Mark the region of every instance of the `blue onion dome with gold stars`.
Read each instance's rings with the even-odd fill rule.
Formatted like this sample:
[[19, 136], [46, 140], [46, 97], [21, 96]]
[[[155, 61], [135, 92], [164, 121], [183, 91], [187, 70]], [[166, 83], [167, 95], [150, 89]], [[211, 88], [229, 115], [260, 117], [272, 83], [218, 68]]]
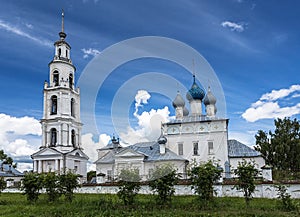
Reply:
[[207, 105], [211, 104], [209, 105], [215, 105], [216, 103], [216, 98], [212, 93], [210, 89], [210, 87], [208, 87], [208, 91], [204, 99], [204, 102], [202, 102], [206, 105]]
[[194, 79], [191, 89], [187, 92], [186, 97], [188, 100], [189, 101], [198, 100], [202, 100], [204, 98], [205, 94], [204, 90], [200, 88], [197, 84], [195, 80], [195, 75], [193, 75], [193, 79]]
[[177, 95], [173, 102], [173, 107], [175, 108], [179, 107], [183, 107], [185, 106], [185, 102], [179, 91], [178, 90]]

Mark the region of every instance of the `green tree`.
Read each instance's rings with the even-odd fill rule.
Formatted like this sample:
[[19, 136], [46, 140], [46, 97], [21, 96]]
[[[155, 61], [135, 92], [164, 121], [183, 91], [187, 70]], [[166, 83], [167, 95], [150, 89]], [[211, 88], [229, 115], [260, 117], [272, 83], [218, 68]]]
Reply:
[[257, 176], [259, 172], [257, 168], [255, 167], [255, 163], [253, 162], [247, 162], [246, 160], [242, 160], [244, 161], [238, 163], [237, 169], [234, 169], [234, 173], [238, 178], [236, 185], [234, 187], [238, 190], [242, 190], [244, 194], [245, 201], [247, 206], [249, 205], [250, 201], [255, 190], [255, 179]]
[[174, 195], [175, 191], [174, 185], [178, 183], [179, 178], [176, 172], [176, 170], [172, 165], [168, 164], [163, 164], [165, 165], [157, 166], [150, 176], [150, 178], [149, 185], [150, 189], [158, 194], [157, 200], [158, 204], [163, 204], [171, 201], [171, 197]]
[[87, 181], [90, 182], [94, 176], [95, 178], [96, 176], [96, 171], [89, 171], [87, 174]]
[[288, 118], [278, 119], [274, 120], [275, 128], [274, 132], [270, 131], [268, 133], [261, 130], [259, 130], [255, 137], [256, 139], [256, 144], [255, 149], [261, 153], [267, 164], [271, 166], [275, 169], [280, 170], [299, 171], [300, 169], [300, 122], [296, 119], [292, 120]]
[[70, 171], [66, 172], [62, 173], [64, 174], [59, 175], [59, 183], [60, 193], [64, 195], [66, 200], [70, 202], [72, 202], [74, 195], [74, 190], [79, 187], [81, 186], [78, 181], [78, 176]]
[[49, 172], [47, 173], [42, 175], [43, 183], [43, 187], [45, 188], [47, 196], [48, 196], [48, 200], [51, 202], [56, 201], [61, 195], [60, 189], [59, 176], [54, 172]]
[[17, 163], [14, 163], [12, 158], [6, 155], [3, 150], [0, 150], [0, 160], [2, 160], [4, 164], [12, 165], [15, 169], [17, 167]]
[[1, 193], [6, 187], [6, 182], [3, 177], [0, 177], [0, 195]]
[[26, 173], [23, 179], [22, 178], [21, 190], [23, 190], [25, 195], [27, 196], [27, 200], [28, 200], [31, 202], [35, 202], [38, 198], [40, 194], [40, 190], [42, 189], [43, 185], [43, 181], [40, 175], [36, 173], [31, 172], [27, 172], [29, 173]]
[[198, 194], [199, 198], [202, 200], [208, 201], [212, 199], [213, 198], [214, 190], [213, 185], [216, 181], [220, 179], [222, 170], [218, 168], [218, 164], [217, 166], [213, 161], [209, 160], [208, 162], [199, 164], [195, 163], [194, 164], [189, 171], [189, 173], [191, 181], [191, 188], [194, 189], [196, 194]]
[[135, 196], [137, 195], [140, 189], [140, 178], [138, 169], [122, 169], [119, 176], [120, 182], [119, 190], [117, 194], [119, 198], [123, 201], [125, 205], [132, 205], [134, 201]]

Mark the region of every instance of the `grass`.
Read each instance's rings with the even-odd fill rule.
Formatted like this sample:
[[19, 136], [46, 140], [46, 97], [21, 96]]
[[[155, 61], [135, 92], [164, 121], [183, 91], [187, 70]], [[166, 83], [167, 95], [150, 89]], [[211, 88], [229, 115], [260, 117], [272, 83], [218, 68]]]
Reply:
[[175, 196], [171, 204], [161, 205], [156, 205], [154, 195], [138, 195], [134, 205], [125, 207], [116, 195], [102, 194], [76, 194], [72, 203], [64, 202], [64, 198], [60, 198], [57, 202], [49, 203], [45, 195], [41, 195], [37, 202], [32, 204], [27, 201], [25, 196], [18, 193], [14, 194], [10, 193], [2, 193], [0, 196], [0, 216], [10, 217], [15, 216], [29, 217], [34, 216], [57, 217], [80, 216], [84, 217], [95, 216], [140, 216], [144, 217], [149, 216], [228, 216], [270, 216], [274, 217], [291, 216], [299, 216], [299, 213], [295, 211], [291, 212], [286, 212], [278, 208], [278, 201], [275, 199], [254, 198], [250, 203], [250, 207], [246, 207], [245, 203], [243, 198], [226, 197], [214, 199], [214, 203], [209, 204], [205, 206], [198, 200], [196, 196]]

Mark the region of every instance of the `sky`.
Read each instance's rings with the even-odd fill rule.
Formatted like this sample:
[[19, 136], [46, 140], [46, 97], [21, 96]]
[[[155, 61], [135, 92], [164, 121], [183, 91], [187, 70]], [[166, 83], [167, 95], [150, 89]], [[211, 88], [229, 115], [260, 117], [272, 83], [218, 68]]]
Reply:
[[[274, 118], [300, 118], [300, 84], [299, 80], [300, 26], [300, 2], [293, 0], [276, 1], [240, 0], [97, 0], [57, 1], [17, 0], [5, 1], [1, 0], [0, 19], [0, 147], [18, 163], [18, 168], [22, 171], [32, 169], [30, 155], [38, 150], [41, 144], [41, 130], [39, 121], [42, 117], [43, 105], [43, 85], [45, 80], [49, 80], [49, 70], [48, 65], [54, 55], [53, 43], [59, 39], [58, 34], [61, 30], [61, 13], [63, 8], [65, 15], [65, 31], [67, 35], [66, 41], [72, 46], [71, 58], [76, 68], [75, 80], [81, 91], [81, 119], [84, 125], [82, 138], [83, 148], [90, 158], [89, 168], [94, 169], [92, 162], [96, 160], [96, 149], [106, 144], [112, 135], [120, 137], [124, 145], [139, 141], [156, 139], [160, 132], [160, 123], [171, 120], [175, 113], [172, 102], [178, 91], [185, 97], [185, 93], [191, 86], [193, 81], [192, 74], [196, 73], [197, 83], [207, 92], [208, 85], [217, 97], [218, 115], [229, 119], [229, 138], [238, 140], [250, 146], [255, 145], [255, 135], [258, 130], [273, 130]], [[95, 123], [96, 130], [92, 127], [91, 123]], [[104, 71], [110, 66], [110, 71]], [[93, 66], [98, 70], [92, 71]]]

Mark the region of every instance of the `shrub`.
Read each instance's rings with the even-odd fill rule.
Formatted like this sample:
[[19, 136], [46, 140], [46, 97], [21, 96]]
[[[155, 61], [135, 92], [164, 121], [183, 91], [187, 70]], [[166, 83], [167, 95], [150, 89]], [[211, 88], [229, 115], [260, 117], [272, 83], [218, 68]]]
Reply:
[[294, 202], [291, 198], [291, 196], [287, 191], [287, 187], [283, 185], [279, 185], [275, 186], [277, 188], [278, 194], [277, 192], [278, 197], [277, 197], [280, 201], [280, 207], [285, 210], [288, 211], [296, 210], [297, 208], [296, 204]]
[[168, 164], [167, 164], [160, 166], [156, 167], [154, 171], [150, 174], [150, 178], [149, 185], [150, 189], [158, 194], [157, 201], [158, 204], [163, 204], [171, 201], [171, 197], [174, 195], [175, 191], [174, 185], [178, 183], [178, 176], [173, 166]]
[[221, 171], [213, 161], [209, 160], [208, 162], [204, 163], [202, 163], [198, 165], [195, 163], [189, 171], [189, 173], [191, 181], [191, 188], [195, 190], [195, 192], [199, 197], [202, 200], [208, 201], [212, 199], [213, 197], [214, 192], [213, 185], [219, 178], [220, 180], [222, 169]]
[[0, 177], [0, 195], [1, 193], [6, 187], [6, 182], [3, 177]]
[[60, 194], [62, 194], [64, 195], [66, 200], [70, 202], [72, 202], [74, 195], [74, 190], [79, 187], [81, 186], [78, 181], [78, 176], [70, 171], [66, 172], [64, 172], [64, 173], [58, 176], [59, 182], [59, 186]]
[[43, 182], [43, 186], [45, 189], [48, 196], [48, 200], [51, 202], [55, 201], [61, 196], [60, 189], [59, 176], [54, 172], [49, 172], [49, 173], [42, 175]]
[[39, 174], [31, 172], [27, 172], [29, 173], [26, 173], [22, 181], [21, 188], [21, 190], [25, 190], [24, 191], [23, 195], [24, 193], [27, 197], [27, 201], [28, 200], [31, 202], [35, 202], [38, 198], [40, 194], [40, 190], [42, 189], [43, 185], [41, 176]]
[[242, 160], [244, 161], [238, 163], [238, 165], [237, 169], [234, 169], [234, 174], [237, 175], [238, 178], [237, 183], [234, 187], [238, 190], [242, 190], [243, 191], [246, 204], [248, 206], [252, 197], [252, 193], [254, 193], [255, 189], [255, 179], [257, 176], [259, 172], [258, 173], [258, 169], [255, 168], [255, 163], [253, 162], [247, 162], [246, 160]]
[[119, 186], [119, 190], [117, 194], [120, 199], [123, 200], [124, 204], [127, 205], [132, 205], [134, 201], [135, 196], [137, 195], [140, 189], [140, 180], [139, 171], [136, 169], [131, 169], [133, 170], [127, 169], [123, 169], [120, 173], [119, 177], [120, 181], [119, 183], [122, 184]]

